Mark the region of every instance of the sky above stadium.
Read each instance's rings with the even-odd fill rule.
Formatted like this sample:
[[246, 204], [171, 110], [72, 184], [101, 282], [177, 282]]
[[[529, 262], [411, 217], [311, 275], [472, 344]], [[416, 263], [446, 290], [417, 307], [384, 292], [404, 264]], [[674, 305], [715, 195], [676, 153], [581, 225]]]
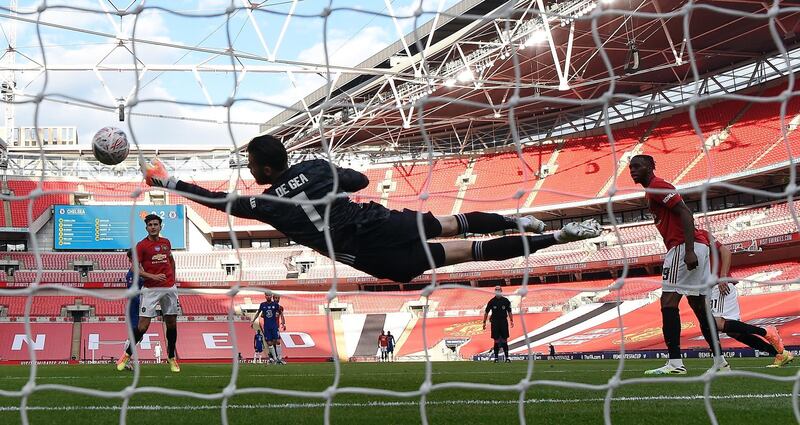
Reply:
[[[242, 0], [189, 0], [146, 1], [144, 10], [137, 15], [121, 17], [102, 11], [135, 10], [142, 0], [48, 0], [45, 11], [37, 12], [40, 1], [18, 0], [19, 16], [33, 21], [40, 20], [41, 25], [0, 17], [2, 28], [0, 43], [5, 46], [16, 22], [16, 64], [47, 64], [49, 72], [16, 71], [17, 93], [15, 111], [15, 126], [77, 126], [80, 146], [88, 146], [94, 132], [104, 126], [116, 126], [134, 134], [140, 145], [230, 146], [245, 142], [259, 131], [258, 125], [325, 83], [326, 77], [315, 74], [294, 74], [294, 84], [286, 73], [246, 72], [239, 83], [231, 113], [231, 137], [225, 107], [210, 107], [207, 103], [224, 103], [233, 93], [236, 81], [232, 73], [193, 72], [189, 70], [160, 72], [148, 70], [140, 75], [139, 102], [131, 111], [136, 115], [122, 123], [118, 121], [116, 112], [108, 109], [116, 104], [116, 98], [128, 98], [135, 86], [135, 72], [93, 71], [119, 64], [132, 66], [131, 42], [120, 46], [117, 39], [85, 31], [119, 35], [122, 40], [135, 39], [219, 50], [232, 46], [235, 51], [262, 57], [269, 56], [263, 44], [280, 60], [324, 64], [325, 35], [331, 64], [354, 66], [413, 29], [413, 13], [421, 0], [332, 0], [327, 21], [320, 16], [330, 2], [319, 0], [301, 0], [296, 3], [292, 18], [285, 22], [294, 3], [290, 0], [252, 1], [263, 6], [251, 15], [243, 8], [225, 16], [225, 9], [231, 5], [242, 7]], [[231, 57], [167, 46], [134, 43], [139, 67], [162, 65], [230, 65]], [[420, 24], [433, 18], [435, 11], [454, 5], [457, 0], [424, 0]], [[242, 65], [270, 65], [265, 61], [243, 60]], [[0, 13], [7, 16], [9, 1], [2, 0]], [[58, 66], [86, 68], [82, 70], [56, 71]], [[37, 110], [33, 101], [40, 94], [46, 95]], [[277, 45], [284, 24], [286, 28], [281, 44]], [[396, 21], [378, 14], [394, 14]]]

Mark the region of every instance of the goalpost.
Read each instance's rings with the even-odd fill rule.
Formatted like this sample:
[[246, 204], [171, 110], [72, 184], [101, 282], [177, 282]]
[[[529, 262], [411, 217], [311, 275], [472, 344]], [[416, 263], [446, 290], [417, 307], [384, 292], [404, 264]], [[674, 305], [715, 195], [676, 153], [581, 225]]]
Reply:
[[[90, 362], [93, 364], [97, 363], [97, 360], [95, 354], [97, 351], [101, 349], [101, 346], [110, 346], [119, 348], [120, 353], [129, 346], [129, 341], [102, 341], [98, 340], [94, 341], [89, 340], [91, 341], [87, 341], [87, 348], [91, 354], [91, 358]], [[106, 360], [113, 361], [114, 357], [110, 357]], [[103, 358], [100, 358], [100, 363], [108, 363], [103, 361]]]
[[[233, 135], [240, 126], [263, 124], [259, 129], [281, 133], [295, 159], [315, 156], [339, 162], [358, 131], [377, 133], [364, 137], [365, 151], [379, 158], [397, 155], [428, 164], [428, 175], [414, 202], [423, 212], [438, 198], [455, 198], [453, 212], [466, 201], [482, 201], [487, 210], [504, 200], [515, 199], [517, 213], [542, 211], [535, 200], [544, 192], [573, 196], [565, 206], [600, 199], [588, 208], [606, 215], [611, 232], [620, 239], [615, 202], [641, 199], [641, 190], [620, 185], [632, 152], [644, 149], [644, 143], [622, 147], [611, 126], [687, 106], [698, 156], [687, 160], [695, 165], [705, 157], [706, 179], [678, 187], [685, 193], [700, 194], [700, 211], [707, 216], [709, 191], [721, 188], [786, 202], [796, 233], [799, 224], [794, 202], [797, 195], [796, 151], [791, 141], [798, 120], [786, 111], [795, 94], [795, 71], [800, 69], [800, 48], [781, 42], [792, 30], [781, 22], [782, 15], [800, 13], [800, 7], [784, 6], [775, 0], [752, 13], [737, 7], [689, 1], [671, 10], [661, 10], [660, 1], [584, 0], [519, 0], [481, 9], [481, 0], [414, 1], [400, 12], [392, 0], [359, 8], [326, 6], [311, 15], [322, 22], [322, 42], [314, 46], [321, 59], [315, 62], [288, 52], [291, 22], [308, 16], [296, 11], [302, 2], [293, 0], [278, 5], [232, 0], [216, 11], [192, 11], [134, 1], [124, 8], [101, 0], [96, 7], [72, 4], [0, 7], [0, 19], [26, 25], [28, 40], [36, 44], [41, 56], [21, 58], [13, 48], [3, 55], [3, 103], [29, 108], [39, 181], [35, 190], [21, 196], [4, 189], [1, 200], [24, 205], [37, 275], [29, 286], [17, 289], [0, 287], [0, 296], [25, 296], [24, 329], [28, 341], [32, 341], [33, 296], [54, 286], [42, 281], [41, 247], [33, 230], [35, 204], [65, 191], [44, 185], [44, 174], [67, 175], [44, 145], [44, 116], [49, 108], [77, 107], [125, 119], [126, 130], [139, 155], [116, 169], [102, 169], [76, 159], [73, 171], [98, 176], [135, 171], [149, 145], [141, 123], [153, 121], [165, 134], [172, 122], [219, 123], [233, 152], [229, 160], [238, 177], [243, 170], [242, 140]], [[131, 399], [137, 394], [171, 394], [221, 402], [221, 422], [227, 424], [229, 399], [242, 394], [273, 394], [306, 398], [324, 405], [324, 424], [332, 423], [331, 411], [337, 395], [366, 394], [418, 402], [421, 423], [427, 424], [429, 395], [442, 390], [483, 390], [518, 394], [519, 423], [526, 424], [526, 392], [536, 386], [602, 391], [603, 422], [612, 423], [612, 402], [622, 387], [656, 382], [657, 378], [623, 378], [626, 337], [619, 305], [619, 360], [614, 375], [603, 385], [535, 379], [536, 353], [527, 338], [520, 346], [528, 366], [523, 379], [505, 386], [435, 379], [427, 345], [423, 345], [425, 381], [413, 391], [341, 386], [341, 361], [330, 307], [341, 290], [341, 277], [330, 249], [332, 283], [326, 293], [327, 338], [332, 350], [334, 380], [322, 391], [295, 391], [268, 387], [238, 388], [240, 368], [232, 348], [230, 384], [214, 394], [141, 386], [141, 371], [135, 366], [131, 385], [120, 391], [89, 390], [69, 385], [49, 385], [37, 381], [37, 351], [27, 343], [32, 370], [26, 384], [16, 391], [0, 390], [0, 397], [20, 397], [20, 422], [29, 424], [28, 398], [40, 388], [121, 400], [119, 423], [126, 423]], [[703, 134], [698, 107], [722, 100], [780, 105], [780, 137], [768, 148], [786, 150], [783, 161], [763, 167], [764, 172], [788, 166], [788, 178], [780, 192], [768, 192], [730, 182], [714, 174], [709, 152], [724, 136]], [[525, 147], [554, 145], [554, 153], [564, 138], [593, 131], [604, 133], [611, 148], [610, 171], [602, 190], [590, 195], [542, 188], [543, 181], [559, 172], [557, 156], [534, 171], [526, 161]], [[705, 49], [699, 58], [693, 45], [693, 13], [759, 21], [775, 45], [773, 54], [731, 67], [706, 68], [703, 63], [713, 60], [714, 49]], [[476, 181], [472, 164], [460, 176], [447, 176], [458, 188], [456, 195], [429, 193], [435, 162], [441, 157], [504, 149], [517, 155], [522, 180], [501, 199], [469, 197], [468, 186]], [[338, 63], [336, 55], [348, 53], [329, 45], [338, 34], [329, 34], [327, 24], [338, 14], [351, 14], [367, 21], [380, 18], [401, 52], [358, 65]], [[111, 40], [117, 44], [95, 63], [53, 63], [47, 60], [55, 47], [43, 36], [59, 30]], [[221, 48], [175, 42], [160, 34], [150, 35], [161, 24], [158, 12], [197, 23], [216, 17], [225, 31]], [[323, 79], [322, 89], [296, 103], [286, 104], [249, 84], [254, 75], [277, 74], [284, 80], [268, 89], [303, 90]], [[794, 416], [800, 421], [800, 376], [776, 376], [757, 371], [732, 371], [733, 376], [761, 378], [794, 385], [791, 401]], [[660, 379], [670, 383], [703, 383], [705, 393], [700, 397], [711, 423], [717, 423], [710, 389], [719, 373], [701, 377]], [[58, 76], [63, 72], [86, 72], [97, 78], [98, 90], [81, 93], [61, 92], [71, 83]], [[184, 73], [192, 78], [174, 91], [145, 90], [157, 73]], [[137, 294], [136, 288], [120, 294], [66, 285], [57, 288], [61, 294], [117, 300]], [[622, 276], [607, 288], [585, 288], [585, 292], [621, 293], [629, 277], [629, 245], [620, 241], [623, 257]], [[243, 288], [242, 255], [233, 220], [227, 222], [239, 265], [228, 295], [233, 299]], [[787, 88], [774, 96], [741, 93], [742, 89], [784, 77]], [[242, 104], [277, 107], [284, 111], [268, 124], [245, 113]], [[195, 63], [145, 63], [169, 49], [186, 53]], [[390, 172], [383, 190], [373, 184], [364, 199], [387, 203], [394, 189]], [[134, 205], [142, 200], [165, 199], [160, 190], [144, 188], [124, 193]], [[419, 293], [422, 297], [461, 286], [440, 282], [436, 273]], [[532, 269], [528, 261], [516, 294], [522, 299], [541, 289], [529, 284]], [[238, 47], [237, 29], [247, 27], [256, 52]], [[665, 69], [681, 81], [648, 81], [648, 74]], [[78, 13], [102, 17], [87, 26], [69, 22]], [[100, 341], [90, 347], [92, 364], [101, 345], [123, 346], [127, 341]], [[544, 112], [563, 106], [581, 107], [579, 118], [572, 112], [555, 115]], [[233, 307], [227, 315], [232, 347], [237, 347]], [[647, 51], [650, 36], [664, 40], [660, 52]], [[105, 59], [121, 50], [129, 61], [110, 64]], [[517, 324], [525, 335], [533, 331], [522, 313]], [[429, 309], [423, 308], [419, 319], [425, 336]], [[443, 34], [443, 22], [467, 21]], [[3, 153], [5, 178], [15, 169]], [[114, 73], [128, 75], [128, 83], [112, 82]], [[331, 241], [328, 214], [320, 227]], [[10, 128], [5, 142], [24, 139]], [[177, 169], [177, 176], [188, 178], [197, 170]], [[279, 200], [309, 206], [314, 200]], [[315, 203], [329, 206], [336, 194]], [[271, 293], [267, 287], [246, 287], [257, 292]], [[717, 80], [701, 72], [720, 71]], [[421, 214], [417, 215], [420, 234], [424, 239]], [[209, 82], [223, 74], [227, 83]], [[45, 18], [63, 12], [56, 23]], [[181, 295], [201, 292], [181, 288]], [[427, 259], [434, 265], [432, 253], [426, 248]], [[151, 106], [169, 104], [166, 111]], [[489, 297], [492, 292], [473, 288]], [[375, 139], [386, 141], [376, 148]]]

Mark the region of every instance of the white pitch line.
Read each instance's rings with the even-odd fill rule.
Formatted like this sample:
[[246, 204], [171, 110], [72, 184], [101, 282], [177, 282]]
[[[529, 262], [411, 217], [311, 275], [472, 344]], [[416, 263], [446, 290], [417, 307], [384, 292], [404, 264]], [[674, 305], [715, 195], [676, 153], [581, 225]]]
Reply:
[[[313, 403], [250, 404], [228, 404], [227, 409], [298, 409], [321, 408], [325, 407], [326, 403], [317, 402]], [[121, 411], [121, 406], [27, 406], [26, 411]], [[681, 401], [704, 400], [704, 396], [699, 394], [684, 396], [654, 396], [632, 397], [613, 397], [612, 402], [675, 401]], [[419, 402], [413, 401], [376, 401], [372, 402], [352, 403], [331, 403], [332, 407], [350, 408], [419, 406]], [[129, 406], [127, 410], [151, 411], [166, 410], [180, 411], [185, 410], [216, 410], [221, 408], [217, 405], [190, 405], [186, 406], [162, 405], [140, 405], [138, 406]], [[432, 406], [441, 405], [515, 405], [520, 403], [516, 400], [443, 400], [439, 401], [427, 401], [426, 405]], [[743, 394], [713, 395], [708, 398], [714, 400], [788, 398], [793, 396], [789, 393], [779, 393], [765, 394], [757, 393], [755, 394]], [[585, 398], [581, 399], [526, 399], [524, 404], [572, 404], [590, 402], [603, 402], [606, 398]], [[0, 412], [19, 411], [20, 407], [14, 406], [12, 407], [0, 407]]]
[[[224, 375], [166, 375], [156, 374], [152, 375], [146, 374], [140, 374], [140, 378], [179, 379], [183, 379], [230, 378], [230, 374]], [[249, 373], [245, 376], [252, 377], [334, 377], [335, 373], [298, 374], [286, 373], [275, 374], [271, 373]], [[464, 372], [452, 371], [432, 372], [432, 375], [486, 375], [490, 374], [494, 375], [498, 373], [495, 369], [491, 371], [462, 371]], [[36, 380], [59, 379], [94, 379], [98, 376], [45, 376], [37, 375]], [[573, 373], [577, 370], [551, 370], [545, 369], [546, 364], [540, 364], [535, 369], [534, 373]], [[103, 379], [126, 379], [132, 377], [132, 373], [124, 374], [114, 373], [103, 377]], [[756, 370], [766, 369], [766, 366], [747, 366], [737, 367], [733, 366], [733, 370], [747, 370], [751, 369]], [[374, 373], [340, 373], [342, 377], [355, 376], [373, 375]], [[4, 380], [28, 380], [30, 376], [13, 376], [11, 377], [3, 377]], [[407, 376], [410, 374], [407, 372], [381, 372], [380, 375], [400, 375]], [[616, 372], [618, 369], [592, 369], [592, 372]], [[782, 370], [794, 368], [800, 368], [800, 364], [796, 365], [787, 365], [775, 370]], [[643, 372], [648, 369], [625, 369], [624, 372]], [[520, 364], [527, 364], [521, 361]]]

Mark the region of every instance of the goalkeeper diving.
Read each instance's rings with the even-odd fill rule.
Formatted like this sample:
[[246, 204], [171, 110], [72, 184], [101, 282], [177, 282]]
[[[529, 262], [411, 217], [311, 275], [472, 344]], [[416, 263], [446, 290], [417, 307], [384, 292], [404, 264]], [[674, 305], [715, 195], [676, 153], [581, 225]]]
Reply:
[[[365, 175], [352, 169], [337, 167], [322, 159], [309, 160], [288, 166], [288, 152], [279, 140], [267, 134], [253, 138], [248, 145], [248, 167], [257, 184], [270, 186], [262, 193], [268, 197], [230, 195], [225, 192], [215, 192], [170, 176], [163, 163], [156, 159], [144, 169], [146, 184], [171, 189], [201, 204], [224, 212], [230, 201], [230, 213], [237, 217], [258, 220], [272, 226], [297, 243], [308, 247], [324, 255], [329, 256], [324, 230], [330, 231], [334, 258], [338, 261], [377, 278], [389, 279], [398, 282], [408, 282], [430, 269], [471, 261], [503, 260], [525, 255], [524, 240], [528, 245], [529, 253], [557, 244], [598, 237], [603, 230], [595, 219], [569, 223], [554, 233], [544, 234], [545, 224], [533, 216], [515, 218], [493, 213], [477, 212], [435, 217], [430, 211], [422, 214], [423, 237], [417, 226], [417, 212], [406, 209], [402, 211], [391, 210], [375, 202], [355, 203], [346, 195], [367, 188], [370, 182]], [[467, 233], [485, 234], [514, 229], [541, 234], [535, 235], [507, 236], [485, 240], [457, 240], [428, 243], [429, 239], [451, 237]], [[430, 251], [432, 262], [427, 258], [426, 249]], [[327, 213], [329, 217], [327, 226], [323, 218]], [[333, 192], [339, 196], [328, 197]], [[331, 209], [326, 212], [328, 201]]]

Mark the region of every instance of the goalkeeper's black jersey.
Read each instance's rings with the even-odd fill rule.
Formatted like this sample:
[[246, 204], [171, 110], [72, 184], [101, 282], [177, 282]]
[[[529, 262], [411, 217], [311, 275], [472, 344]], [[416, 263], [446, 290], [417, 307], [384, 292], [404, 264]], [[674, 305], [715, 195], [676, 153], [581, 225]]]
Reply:
[[[261, 199], [249, 196], [236, 197], [231, 206], [231, 214], [238, 217], [254, 219], [271, 225], [294, 241], [328, 255], [324, 233], [325, 203], [313, 205], [307, 202], [324, 198], [333, 188], [333, 178], [331, 164], [323, 159], [302, 162], [289, 167], [264, 193], [281, 199]], [[355, 254], [358, 235], [368, 233], [373, 228], [383, 223], [389, 216], [390, 210], [374, 202], [364, 204], [352, 202], [348, 197], [338, 197], [331, 203], [329, 226], [336, 253]], [[202, 204], [222, 211], [226, 210], [225, 192], [212, 192], [190, 183], [179, 181], [176, 187], [178, 191], [213, 199], [207, 200], [190, 197]], [[339, 179], [338, 192], [355, 192], [368, 186], [369, 182], [366, 176], [354, 170], [335, 167]], [[306, 201], [306, 204], [295, 204], [300, 201]]]

